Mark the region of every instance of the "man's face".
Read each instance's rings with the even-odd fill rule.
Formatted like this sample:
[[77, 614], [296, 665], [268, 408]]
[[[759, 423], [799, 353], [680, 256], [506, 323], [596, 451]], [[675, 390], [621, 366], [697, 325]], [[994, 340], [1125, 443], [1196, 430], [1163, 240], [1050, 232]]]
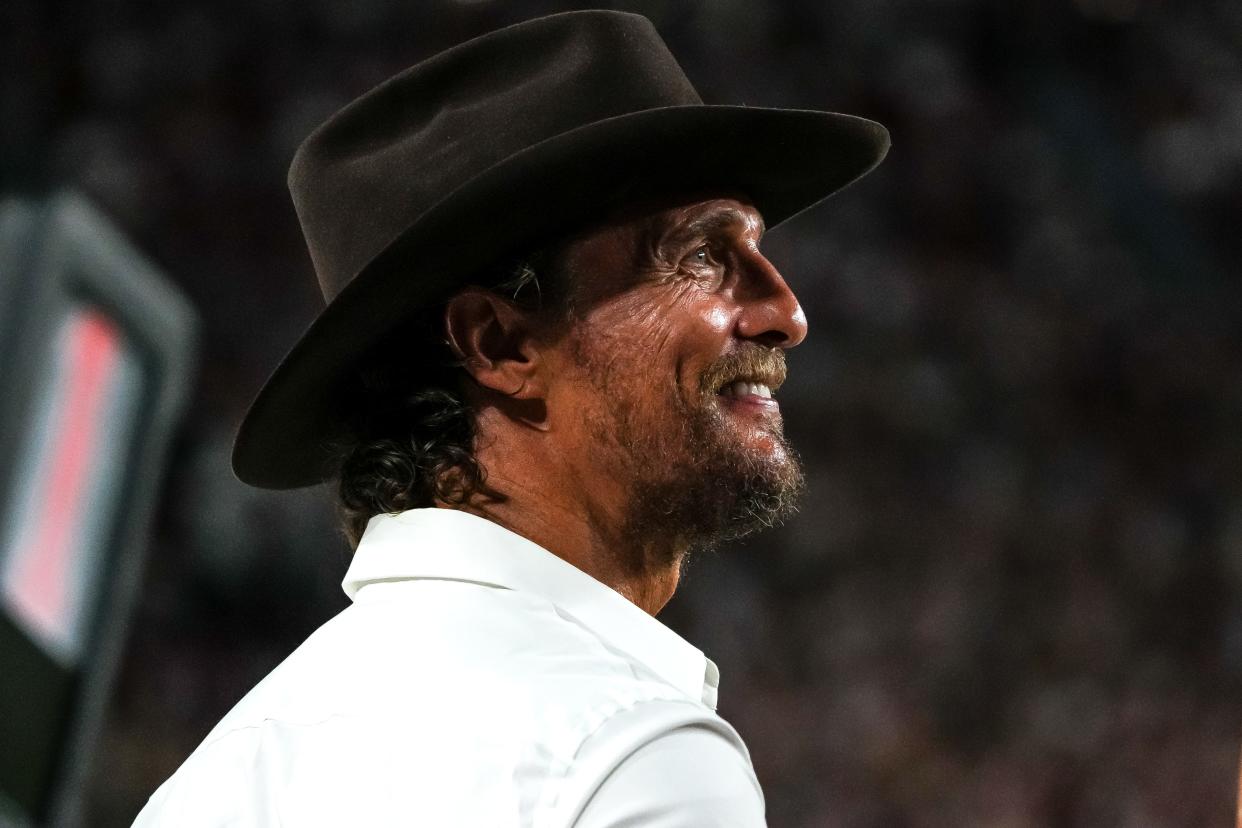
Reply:
[[806, 334], [805, 318], [794, 294], [758, 248], [764, 225], [757, 210], [742, 200], [719, 198], [624, 214], [570, 242], [561, 259], [573, 291], [571, 325], [551, 357], [558, 360], [547, 402], [568, 451], [576, 453], [584, 484], [618, 489], [632, 540], [673, 537], [692, 547], [743, 535], [784, 518], [792, 511], [803, 481], [797, 458], [784, 439], [779, 405], [771, 397], [785, 378], [784, 350], [798, 344]]

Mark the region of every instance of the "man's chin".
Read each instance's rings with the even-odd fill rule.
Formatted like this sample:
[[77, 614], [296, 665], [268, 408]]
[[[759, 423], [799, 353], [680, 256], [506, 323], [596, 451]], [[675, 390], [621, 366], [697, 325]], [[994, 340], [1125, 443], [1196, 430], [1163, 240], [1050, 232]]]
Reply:
[[792, 453], [785, 450], [779, 457], [768, 452], [759, 457], [749, 452], [744, 458], [733, 452], [726, 463], [695, 464], [681, 477], [648, 482], [637, 489], [629, 528], [635, 536], [678, 538], [684, 551], [703, 551], [721, 543], [746, 537], [764, 529], [778, 526], [795, 513], [805, 485], [800, 465]]
[[771, 467], [774, 474], [780, 474], [782, 469], [792, 464], [796, 466], [797, 462], [788, 443], [779, 429], [770, 431], [755, 429], [744, 435], [737, 445], [749, 458], [744, 464], [747, 468], [762, 467]]
[[685, 503], [700, 518], [694, 523], [702, 545], [741, 538], [761, 530], [779, 525], [795, 513], [805, 485], [799, 458], [778, 430], [774, 432], [749, 430], [735, 439], [726, 439], [713, 446], [701, 446], [702, 453], [690, 476], [699, 478], [682, 480], [682, 487], [690, 502]]
[[764, 462], [751, 465], [747, 475], [738, 475], [736, 493], [728, 516], [727, 529], [722, 539], [736, 539], [764, 529], [780, 525], [795, 513], [805, 488], [805, 483], [800, 464], [787, 450], [782, 450], [779, 460], [770, 456]]
[[706, 405], [684, 417], [685, 428], [678, 433], [637, 432], [618, 425], [612, 437], [627, 447], [634, 484], [628, 531], [636, 537], [677, 539], [693, 548], [702, 549], [778, 525], [794, 513], [805, 484], [799, 459], [784, 437], [779, 413], [739, 418], [717, 406]]
[[775, 474], [781, 474], [776, 469], [790, 465], [798, 466], [798, 461], [784, 434], [782, 422], [778, 413], [775, 417], [744, 423], [729, 422], [725, 414], [719, 421], [721, 426], [719, 438], [720, 453], [723, 457], [719, 465], [730, 465], [749, 471], [770, 466]]

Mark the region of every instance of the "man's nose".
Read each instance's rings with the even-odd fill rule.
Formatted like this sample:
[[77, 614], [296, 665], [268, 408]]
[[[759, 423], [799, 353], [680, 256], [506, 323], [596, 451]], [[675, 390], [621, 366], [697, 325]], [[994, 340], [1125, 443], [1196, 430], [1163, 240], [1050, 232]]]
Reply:
[[745, 259], [746, 269], [736, 289], [736, 298], [743, 307], [737, 323], [738, 334], [743, 338], [756, 341], [771, 347], [791, 348], [804, 341], [807, 331], [806, 318], [797, 298], [774, 265], [755, 250]]

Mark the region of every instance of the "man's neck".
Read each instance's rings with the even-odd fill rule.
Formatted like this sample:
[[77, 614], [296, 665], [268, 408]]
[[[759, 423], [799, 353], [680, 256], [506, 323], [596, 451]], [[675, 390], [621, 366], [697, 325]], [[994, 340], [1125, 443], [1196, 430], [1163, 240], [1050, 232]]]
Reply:
[[575, 494], [582, 495], [565, 502], [531, 486], [530, 481], [512, 480], [489, 470], [487, 487], [501, 497], [475, 497], [467, 504], [455, 507], [489, 520], [538, 544], [619, 593], [652, 616], [656, 615], [672, 597], [678, 584], [685, 549], [671, 548], [677, 541], [671, 538], [645, 540], [626, 536], [624, 515], [603, 505], [581, 488]]

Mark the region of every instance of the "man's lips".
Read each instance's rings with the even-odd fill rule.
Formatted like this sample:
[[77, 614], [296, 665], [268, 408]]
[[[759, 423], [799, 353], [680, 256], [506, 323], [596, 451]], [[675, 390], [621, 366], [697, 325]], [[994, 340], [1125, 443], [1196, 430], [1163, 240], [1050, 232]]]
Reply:
[[754, 396], [770, 400], [773, 396], [773, 387], [769, 383], [761, 381], [737, 380], [723, 386], [718, 392], [722, 396], [739, 398], [747, 396]]
[[773, 397], [771, 387], [765, 383], [744, 381], [737, 381], [725, 385], [717, 394], [723, 404], [731, 408], [756, 409], [767, 411], [779, 410], [779, 405]]

